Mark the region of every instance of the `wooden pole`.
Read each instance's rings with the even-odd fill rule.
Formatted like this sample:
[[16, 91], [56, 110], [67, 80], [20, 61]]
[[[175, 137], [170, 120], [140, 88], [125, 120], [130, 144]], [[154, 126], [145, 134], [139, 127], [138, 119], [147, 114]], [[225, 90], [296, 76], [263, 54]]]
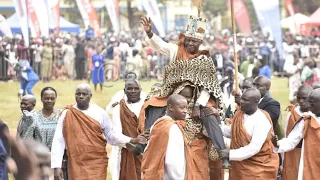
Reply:
[[234, 58], [235, 74], [235, 92], [238, 93], [239, 93], [239, 88], [238, 71], [238, 61], [236, 47], [237, 42], [236, 39], [236, 27], [235, 23], [234, 8], [234, 0], [230, 0], [231, 2], [231, 10], [232, 26], [233, 42], [233, 48]]

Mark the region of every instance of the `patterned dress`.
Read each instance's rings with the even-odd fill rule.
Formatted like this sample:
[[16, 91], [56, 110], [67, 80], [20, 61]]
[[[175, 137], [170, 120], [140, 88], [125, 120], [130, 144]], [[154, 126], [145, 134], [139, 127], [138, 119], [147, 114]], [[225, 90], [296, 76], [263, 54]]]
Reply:
[[25, 138], [31, 138], [41, 143], [46, 146], [51, 150], [52, 143], [57, 123], [61, 110], [57, 109], [54, 109], [54, 111], [51, 115], [51, 116], [47, 118], [43, 116], [42, 110], [36, 111], [33, 115], [33, 122], [29, 129], [28, 130], [25, 135]]

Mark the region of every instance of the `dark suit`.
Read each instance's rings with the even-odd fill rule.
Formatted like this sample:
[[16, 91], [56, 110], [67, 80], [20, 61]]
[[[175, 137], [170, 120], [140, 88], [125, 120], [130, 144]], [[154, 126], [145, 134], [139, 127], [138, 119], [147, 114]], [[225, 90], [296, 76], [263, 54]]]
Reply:
[[275, 131], [277, 126], [279, 117], [281, 112], [280, 111], [280, 103], [276, 100], [271, 97], [265, 96], [260, 103], [259, 102], [258, 108], [263, 110], [269, 113], [270, 116], [272, 120], [273, 124], [273, 127]]

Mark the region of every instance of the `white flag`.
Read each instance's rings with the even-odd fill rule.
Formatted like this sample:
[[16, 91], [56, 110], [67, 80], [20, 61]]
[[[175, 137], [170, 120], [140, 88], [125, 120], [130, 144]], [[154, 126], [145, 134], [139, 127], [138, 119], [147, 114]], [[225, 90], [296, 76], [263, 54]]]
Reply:
[[15, 6], [16, 13], [19, 19], [21, 27], [21, 29], [24, 40], [26, 46], [29, 46], [29, 41], [28, 24], [28, 16], [26, 6], [26, 1], [24, 0], [13, 0], [13, 2]]
[[12, 34], [11, 30], [5, 18], [0, 14], [0, 31], [6, 36], [10, 38], [14, 37], [12, 35]]
[[116, 11], [117, 13], [116, 9], [115, 2], [114, 0], [105, 0], [105, 5], [109, 15], [113, 28], [115, 33], [118, 34], [119, 32], [119, 28], [118, 17]]
[[81, 15], [84, 22], [85, 29], [86, 28], [88, 28], [90, 24], [89, 17], [86, 11], [85, 10], [84, 6], [83, 5], [82, 0], [76, 0], [77, 5]]
[[158, 31], [160, 36], [163, 37], [165, 36], [165, 32], [162, 19], [158, 5], [156, 0], [142, 0], [141, 2], [144, 9], [146, 10], [147, 14], [150, 18]]
[[32, 0], [32, 4], [34, 8], [39, 22], [41, 34], [41, 36], [45, 37], [49, 37], [49, 19], [48, 14], [47, 7], [44, 0]]

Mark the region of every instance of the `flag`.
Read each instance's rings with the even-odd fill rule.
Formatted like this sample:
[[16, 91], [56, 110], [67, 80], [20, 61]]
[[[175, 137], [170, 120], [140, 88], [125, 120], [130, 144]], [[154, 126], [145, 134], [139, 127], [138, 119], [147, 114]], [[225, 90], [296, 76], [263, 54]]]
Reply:
[[[233, 0], [234, 2], [234, 17], [237, 23], [241, 33], [247, 34], [249, 35], [252, 33], [251, 28], [250, 19], [248, 14], [247, 9], [245, 5], [242, 0]], [[228, 0], [228, 7], [230, 10], [231, 6], [231, 0]]]
[[146, 11], [148, 16], [149, 16], [153, 23], [159, 33], [159, 34], [161, 37], [165, 37], [165, 32], [163, 23], [159, 8], [156, 0], [142, 0], [141, 2], [142, 6]]
[[114, 31], [117, 35], [119, 32], [119, 25], [118, 16], [117, 12], [116, 5], [118, 2], [118, 0], [105, 0], [105, 5], [109, 15], [113, 28]]
[[46, 0], [32, 0], [32, 4], [36, 14], [37, 15], [40, 27], [41, 35], [43, 37], [49, 37], [49, 20], [47, 8], [45, 1]]
[[15, 8], [17, 14], [20, 22], [21, 28], [22, 33], [24, 40], [26, 46], [29, 46], [29, 41], [28, 24], [28, 17], [26, 5], [26, 1], [24, 0], [13, 0], [13, 1]]
[[288, 11], [290, 15], [290, 16], [294, 16], [295, 15], [295, 11], [292, 3], [291, 0], [286, 0], [285, 4]]
[[86, 12], [82, 3], [82, 0], [76, 0], [77, 5], [81, 15], [84, 22], [85, 29], [86, 27], [87, 29], [90, 25], [88, 14]]
[[265, 32], [269, 32], [271, 37], [275, 40], [277, 49], [281, 60], [282, 58], [283, 60], [282, 35], [281, 22], [280, 13], [279, 0], [270, 0], [266, 1], [258, 0], [252, 0], [253, 6], [255, 10], [257, 17], [261, 30]]
[[33, 29], [31, 31], [32, 36], [35, 37], [40, 38], [41, 36], [40, 26], [39, 23], [38, 18], [35, 12], [34, 8], [32, 4], [32, 0], [26, 0], [26, 5], [29, 18], [32, 24], [33, 25], [28, 27], [32, 27], [29, 29]]
[[11, 38], [13, 37], [9, 24], [8, 24], [6, 19], [0, 14], [0, 30], [3, 34], [5, 36]]
[[94, 30], [96, 35], [99, 36], [100, 36], [100, 27], [99, 22], [97, 17], [96, 12], [91, 1], [92, 0], [76, 0], [78, 7], [84, 21], [86, 28], [88, 28], [89, 24]]
[[49, 5], [48, 3], [49, 10], [52, 14], [56, 30], [56, 34], [59, 35], [60, 29], [60, 0], [48, 0]]

